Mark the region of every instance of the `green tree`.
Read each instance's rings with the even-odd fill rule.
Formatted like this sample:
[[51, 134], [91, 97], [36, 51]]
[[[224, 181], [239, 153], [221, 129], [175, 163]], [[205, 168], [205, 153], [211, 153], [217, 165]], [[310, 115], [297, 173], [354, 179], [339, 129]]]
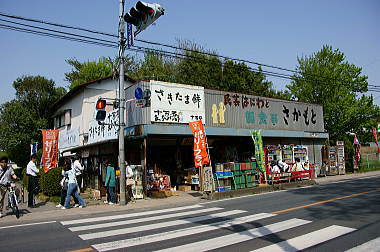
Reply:
[[84, 83], [98, 79], [104, 77], [111, 75], [113, 72], [113, 64], [111, 60], [104, 57], [100, 57], [97, 62], [95, 61], [89, 61], [82, 63], [75, 59], [66, 60], [66, 62], [74, 68], [69, 72], [65, 74], [65, 80], [70, 83], [69, 88], [72, 89], [78, 85]]
[[52, 113], [48, 108], [56, 101], [66, 93], [65, 89], [61, 88], [56, 88], [53, 81], [40, 76], [24, 76], [14, 81], [13, 86], [16, 90], [16, 98], [9, 102], [5, 103], [0, 106], [0, 148], [6, 151], [12, 160], [22, 167], [26, 165], [29, 160], [30, 148], [30, 143], [35, 142], [41, 143], [41, 135], [39, 129], [51, 128], [53, 125], [51, 117]]
[[379, 108], [373, 102], [373, 98], [365, 95], [368, 90], [367, 76], [362, 75], [362, 69], [346, 61], [344, 54], [337, 49], [333, 50], [331, 46], [324, 46], [321, 50], [310, 56], [298, 58], [297, 74], [293, 76], [292, 82], [287, 87], [295, 99], [301, 101], [320, 104], [323, 105], [324, 118], [325, 128], [328, 132], [332, 141], [344, 139], [347, 132], [354, 132], [360, 135], [368, 135], [368, 132], [362, 132], [376, 126], [376, 121], [379, 116]]

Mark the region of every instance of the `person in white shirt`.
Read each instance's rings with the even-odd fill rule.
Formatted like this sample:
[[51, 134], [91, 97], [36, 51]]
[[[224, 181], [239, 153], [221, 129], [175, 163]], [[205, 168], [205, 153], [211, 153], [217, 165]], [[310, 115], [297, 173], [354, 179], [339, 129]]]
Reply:
[[38, 186], [37, 175], [39, 172], [38, 168], [36, 166], [36, 162], [37, 158], [36, 154], [32, 154], [34, 155], [31, 155], [31, 159], [27, 166], [26, 170], [26, 174], [28, 177], [28, 207], [32, 207], [31, 208], [35, 207], [35, 199], [34, 195], [38, 193], [37, 188], [38, 190]]
[[0, 218], [4, 216], [3, 212], [4, 202], [7, 190], [7, 186], [10, 182], [11, 184], [11, 179], [17, 179], [17, 177], [14, 172], [12, 168], [8, 163], [8, 157], [4, 156], [0, 158]]
[[84, 169], [84, 168], [81, 164], [79, 160], [79, 156], [77, 155], [75, 155], [74, 160], [74, 162], [72, 162], [72, 167], [75, 171], [75, 173], [78, 185], [79, 190], [77, 191], [83, 192], [83, 187], [82, 182], [83, 178], [82, 173]]
[[133, 201], [131, 202], [135, 203], [135, 199], [133, 195], [132, 188], [133, 185], [135, 185], [135, 180], [133, 178], [133, 171], [131, 167], [129, 166], [127, 162], [126, 163], [126, 190], [127, 188], [128, 201]]
[[288, 172], [289, 168], [289, 165], [281, 160], [279, 160], [277, 166], [278, 164], [279, 168], [283, 171], [281, 172]]

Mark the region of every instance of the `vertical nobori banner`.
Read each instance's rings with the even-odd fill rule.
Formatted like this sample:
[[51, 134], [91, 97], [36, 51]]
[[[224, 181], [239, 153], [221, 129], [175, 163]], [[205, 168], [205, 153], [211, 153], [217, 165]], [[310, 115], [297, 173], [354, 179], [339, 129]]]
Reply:
[[207, 146], [206, 137], [203, 124], [201, 120], [190, 122], [189, 121], [189, 125], [191, 129], [194, 136], [194, 159], [195, 167], [200, 167], [204, 165], [205, 164], [209, 164], [209, 157], [207, 151]]
[[253, 141], [254, 141], [255, 149], [255, 155], [258, 167], [259, 167], [259, 170], [265, 173], [265, 158], [264, 154], [262, 138], [261, 134], [261, 130], [253, 130], [251, 133]]
[[45, 173], [49, 171], [49, 170], [57, 167], [58, 165], [58, 146], [59, 130], [42, 130], [43, 138], [43, 149], [42, 160], [42, 164], [41, 164]]

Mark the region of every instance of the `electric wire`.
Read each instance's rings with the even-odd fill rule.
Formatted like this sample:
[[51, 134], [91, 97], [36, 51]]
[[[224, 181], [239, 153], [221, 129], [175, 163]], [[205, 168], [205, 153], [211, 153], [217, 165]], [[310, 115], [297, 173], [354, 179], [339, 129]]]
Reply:
[[[1, 19], [1, 21], [17, 24], [47, 31], [55, 32], [72, 36], [82, 37], [87, 39], [81, 39], [59, 35], [57, 35], [25, 29], [3, 25], [0, 26], [0, 28], [14, 30], [45, 36], [92, 44], [109, 47], [117, 47], [116, 42], [70, 33], [28, 25]], [[178, 50], [201, 54], [213, 57], [221, 58], [225, 60], [231, 60], [237, 62], [242, 62], [275, 69], [292, 72], [293, 73], [302, 74], [298, 71], [257, 62], [228, 57], [212, 53], [202, 52], [185, 48], [182, 48], [162, 43], [148, 41], [140, 39], [134, 39], [137, 41], [144, 43], [166, 47]], [[40, 20], [29, 18], [6, 14], [0, 12], [0, 16], [32, 22], [36, 22], [68, 29], [72, 29], [114, 37], [119, 37], [116, 35], [112, 34], [79, 27], [71, 26]], [[147, 50], [152, 51], [171, 57], [176, 57], [181, 56], [195, 59], [193, 56], [160, 50], [138, 46], [134, 46], [139, 49], [135, 49], [130, 48], [127, 50], [145, 53]], [[274, 77], [293, 80], [301, 77], [292, 75], [257, 69], [247, 66], [250, 69], [255, 72], [260, 72], [272, 77]], [[328, 79], [332, 80], [331, 78], [324, 76], [318, 76], [318, 78]], [[99, 43], [92, 40], [102, 41], [106, 43]], [[320, 82], [313, 78], [312, 81]], [[107, 44], [109, 43], [115, 43], [115, 45]], [[300, 78], [304, 79], [306, 78], [302, 77]], [[374, 87], [380, 87], [379, 85]]]

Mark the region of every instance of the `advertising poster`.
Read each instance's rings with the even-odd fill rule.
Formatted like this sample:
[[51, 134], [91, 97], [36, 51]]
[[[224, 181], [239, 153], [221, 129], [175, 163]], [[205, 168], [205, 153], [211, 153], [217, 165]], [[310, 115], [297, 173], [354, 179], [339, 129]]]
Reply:
[[59, 130], [42, 130], [43, 138], [43, 149], [42, 160], [42, 164], [41, 164], [45, 173], [49, 171], [49, 170], [57, 167], [58, 165], [58, 146]]
[[204, 127], [201, 120], [197, 120], [199, 121], [190, 122], [189, 125], [191, 129], [194, 136], [194, 159], [195, 167], [200, 167], [204, 165], [205, 164], [209, 164], [209, 157], [207, 151], [207, 146], [206, 137], [204, 129]]

